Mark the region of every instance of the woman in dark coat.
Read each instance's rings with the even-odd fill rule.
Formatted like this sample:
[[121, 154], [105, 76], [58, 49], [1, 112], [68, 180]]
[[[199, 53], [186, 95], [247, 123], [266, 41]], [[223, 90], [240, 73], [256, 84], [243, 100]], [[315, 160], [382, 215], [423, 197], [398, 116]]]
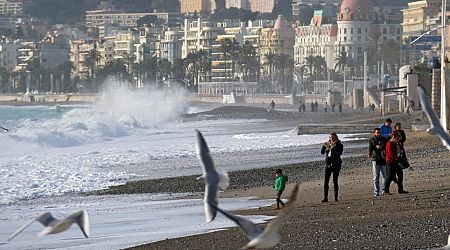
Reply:
[[335, 132], [331, 132], [328, 141], [324, 143], [321, 149], [321, 153], [326, 155], [325, 161], [326, 160], [325, 176], [324, 185], [324, 198], [321, 202], [328, 202], [329, 181], [332, 173], [333, 175], [334, 193], [335, 201], [338, 201], [338, 188], [339, 190], [338, 181], [339, 174], [341, 167], [342, 162], [341, 157], [343, 150], [343, 145]]

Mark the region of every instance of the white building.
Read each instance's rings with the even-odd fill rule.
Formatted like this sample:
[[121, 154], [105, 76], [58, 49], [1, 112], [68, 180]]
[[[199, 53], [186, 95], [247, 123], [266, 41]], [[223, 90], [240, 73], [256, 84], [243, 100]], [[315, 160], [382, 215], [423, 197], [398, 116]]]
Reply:
[[336, 57], [343, 51], [347, 52], [347, 55], [354, 60], [358, 60], [362, 56], [364, 51], [368, 49], [369, 46], [371, 46], [370, 35], [372, 24], [372, 10], [370, 0], [343, 0], [341, 5], [337, 23], [338, 27], [337, 41], [335, 43], [336, 48], [335, 53]]

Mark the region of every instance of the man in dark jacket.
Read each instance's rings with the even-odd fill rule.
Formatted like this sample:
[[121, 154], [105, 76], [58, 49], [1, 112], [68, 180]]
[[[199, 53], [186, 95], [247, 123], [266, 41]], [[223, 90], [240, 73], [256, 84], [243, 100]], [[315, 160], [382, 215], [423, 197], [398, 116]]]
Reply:
[[380, 172], [381, 172], [383, 178], [382, 189], [382, 194], [384, 194], [385, 189], [385, 185], [387, 178], [387, 173], [385, 157], [385, 147], [388, 140], [381, 136], [381, 129], [376, 127], [373, 131], [373, 137], [369, 141], [368, 157], [371, 159], [372, 165], [373, 174], [374, 196], [380, 196], [380, 188], [379, 184]]
[[332, 132], [329, 137], [328, 141], [324, 143], [321, 149], [321, 153], [326, 155], [325, 161], [326, 160], [325, 176], [324, 185], [324, 198], [321, 202], [328, 202], [329, 180], [333, 173], [333, 177], [334, 191], [335, 201], [338, 201], [338, 188], [339, 190], [338, 182], [338, 178], [341, 167], [342, 162], [341, 157], [342, 152], [343, 154], [343, 146], [336, 133]]

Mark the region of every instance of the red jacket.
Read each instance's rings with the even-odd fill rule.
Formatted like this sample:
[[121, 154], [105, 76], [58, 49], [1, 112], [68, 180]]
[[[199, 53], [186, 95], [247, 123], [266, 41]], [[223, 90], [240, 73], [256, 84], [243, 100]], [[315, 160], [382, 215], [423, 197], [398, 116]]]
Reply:
[[398, 162], [399, 159], [398, 154], [399, 156], [398, 147], [397, 143], [391, 140], [386, 144], [386, 161], [389, 162]]

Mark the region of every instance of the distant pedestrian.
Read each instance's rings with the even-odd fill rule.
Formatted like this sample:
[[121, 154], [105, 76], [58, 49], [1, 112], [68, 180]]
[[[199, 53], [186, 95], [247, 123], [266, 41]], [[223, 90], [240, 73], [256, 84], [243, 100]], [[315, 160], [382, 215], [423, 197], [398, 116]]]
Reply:
[[275, 108], [275, 103], [273, 99], [269, 105], [269, 111], [273, 111]]
[[338, 105], [338, 110], [340, 114], [342, 111], [342, 105], [340, 102]]
[[398, 131], [400, 133], [401, 137], [399, 140], [399, 143], [402, 148], [404, 148], [404, 144], [406, 140], [406, 135], [404, 130], [402, 129], [401, 124], [402, 123], [396, 123], [394, 127], [394, 131]]
[[386, 183], [385, 190], [385, 194], [390, 194], [390, 186], [391, 182], [395, 180], [397, 175], [397, 179], [398, 193], [403, 194], [409, 193], [404, 190], [403, 183], [403, 171], [399, 164], [400, 156], [401, 152], [400, 151], [399, 141], [401, 137], [400, 132], [394, 131], [391, 136], [392, 137], [386, 146], [386, 161], [388, 176]]
[[324, 107], [324, 112], [326, 113], [328, 110], [328, 104], [329, 103], [325, 102]]
[[341, 156], [343, 152], [343, 145], [335, 132], [331, 132], [329, 136], [329, 140], [323, 144], [321, 149], [321, 153], [326, 155], [325, 161], [326, 161], [325, 173], [324, 186], [324, 198], [321, 202], [328, 202], [329, 181], [332, 173], [333, 175], [334, 193], [335, 201], [338, 201], [338, 192], [339, 188], [338, 183], [338, 178], [342, 163]]
[[381, 129], [376, 127], [373, 131], [373, 137], [369, 141], [368, 157], [371, 159], [372, 164], [373, 180], [374, 189], [373, 196], [380, 196], [380, 187], [379, 183], [380, 173], [382, 174], [383, 180], [381, 194], [384, 194], [385, 190], [385, 184], [387, 180], [387, 173], [385, 157], [385, 148], [387, 141], [387, 139], [381, 136]]
[[314, 106], [315, 104], [315, 112], [319, 111], [318, 110], [318, 107], [319, 105], [317, 101], [316, 100]]
[[389, 140], [392, 132], [392, 126], [391, 128], [392, 120], [389, 118], [387, 118], [384, 123], [379, 126], [379, 127], [381, 130], [381, 136]]
[[[276, 194], [276, 201], [277, 207], [274, 209], [279, 209], [284, 207], [284, 204], [282, 200], [281, 201], [281, 196], [285, 188], [286, 184], [287, 180], [288, 182], [288, 178], [287, 176], [282, 174], [282, 170], [280, 169], [276, 169], [275, 171], [275, 175], [276, 179], [275, 182], [274, 187], [277, 193]], [[281, 204], [281, 208], [280, 206]]]
[[298, 112], [302, 112], [302, 102], [300, 102], [298, 110]]
[[331, 105], [332, 112], [335, 112], [335, 104], [334, 101]]
[[306, 106], [304, 102], [302, 105], [302, 108], [303, 112], [306, 112]]
[[314, 112], [314, 106], [315, 106], [313, 101], [312, 103], [311, 101], [311, 112]]

